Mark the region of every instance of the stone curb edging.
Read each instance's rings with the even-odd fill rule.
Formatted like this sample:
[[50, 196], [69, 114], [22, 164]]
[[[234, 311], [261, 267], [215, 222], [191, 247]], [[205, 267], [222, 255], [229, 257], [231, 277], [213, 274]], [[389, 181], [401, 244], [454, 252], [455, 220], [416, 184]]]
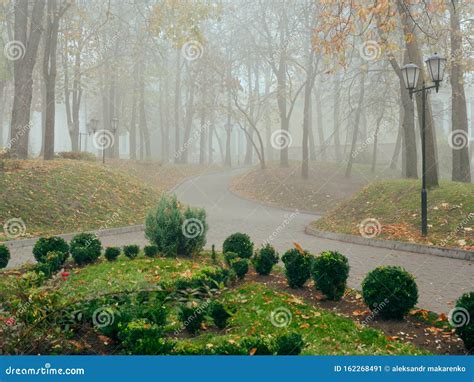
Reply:
[[[94, 233], [101, 237], [134, 232], [144, 231], [145, 228], [143, 224], [135, 225], [115, 228], [86, 231], [88, 233]], [[13, 240], [1, 242], [0, 243], [6, 245], [10, 249], [14, 249], [26, 247], [33, 246], [40, 237], [35, 237], [37, 238], [33, 238], [18, 240]], [[58, 236], [68, 241], [80, 232], [75, 233], [59, 234], [53, 236]]]
[[474, 261], [474, 252], [464, 250], [422, 245], [422, 244], [409, 243], [391, 240], [387, 240], [371, 239], [348, 234], [339, 233], [335, 233], [327, 231], [320, 231], [308, 225], [305, 229], [305, 233], [311, 235], [322, 238], [356, 244], [390, 249], [417, 253], [457, 259], [461, 260]]

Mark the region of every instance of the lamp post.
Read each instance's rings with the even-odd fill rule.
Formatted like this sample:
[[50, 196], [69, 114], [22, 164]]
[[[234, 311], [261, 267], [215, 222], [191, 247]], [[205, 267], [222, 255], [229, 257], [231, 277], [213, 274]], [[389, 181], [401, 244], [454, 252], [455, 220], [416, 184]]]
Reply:
[[[111, 125], [113, 133], [113, 141], [115, 142], [116, 133], [118, 128], [118, 119], [117, 117], [113, 117], [111, 121]], [[112, 150], [115, 150], [115, 148], [112, 148]]]
[[429, 90], [434, 88], [438, 93], [440, 84], [443, 79], [446, 59], [436, 53], [426, 60], [426, 64], [432, 81], [433, 81], [434, 85], [426, 86], [424, 79], [423, 79], [421, 88], [416, 88], [420, 72], [420, 68], [416, 65], [412, 63], [406, 65], [401, 69], [403, 79], [408, 90], [411, 99], [414, 93], [422, 92], [422, 120], [421, 133], [422, 155], [422, 178], [421, 201], [421, 232], [422, 236], [426, 236], [428, 231], [427, 222], [427, 200], [426, 177], [426, 163], [425, 150], [426, 144], [425, 140], [426, 130], [426, 101]]
[[[91, 134], [95, 135], [95, 134], [97, 131], [99, 121], [96, 119], [94, 118], [93, 117], [87, 125], [88, 130], [89, 134]], [[95, 140], [95, 137], [94, 138]]]

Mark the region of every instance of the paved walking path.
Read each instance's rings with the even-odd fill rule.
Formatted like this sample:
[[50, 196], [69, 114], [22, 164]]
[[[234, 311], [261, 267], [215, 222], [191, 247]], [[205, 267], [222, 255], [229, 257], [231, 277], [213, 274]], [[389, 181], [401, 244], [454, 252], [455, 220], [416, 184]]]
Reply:
[[[248, 233], [257, 246], [268, 239], [282, 253], [296, 242], [313, 253], [318, 253], [323, 250], [337, 250], [347, 256], [351, 266], [349, 282], [350, 287], [360, 288], [360, 284], [367, 272], [379, 265], [400, 265], [415, 275], [419, 290], [419, 307], [439, 312], [448, 312], [453, 306], [454, 301], [463, 293], [474, 289], [474, 263], [468, 261], [358, 245], [319, 238], [305, 234], [304, 229], [316, 216], [303, 213], [294, 213], [266, 206], [240, 198], [229, 192], [227, 187], [230, 178], [242, 170], [209, 174], [190, 179], [181, 184], [175, 191], [180, 201], [206, 209], [210, 228], [207, 237], [207, 248], [214, 244], [219, 250], [223, 241], [229, 234], [239, 231]], [[142, 231], [101, 237], [104, 246], [111, 245], [118, 246], [131, 243], [142, 245], [147, 243]], [[30, 246], [14, 250], [10, 266], [15, 266], [32, 259]]]

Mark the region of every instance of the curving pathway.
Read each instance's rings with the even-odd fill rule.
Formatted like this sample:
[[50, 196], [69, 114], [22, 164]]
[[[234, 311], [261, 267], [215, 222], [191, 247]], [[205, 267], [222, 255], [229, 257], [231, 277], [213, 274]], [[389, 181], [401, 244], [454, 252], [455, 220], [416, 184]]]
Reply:
[[[305, 234], [304, 229], [311, 221], [315, 220], [317, 216], [304, 213], [292, 212], [262, 205], [258, 203], [240, 198], [228, 191], [228, 183], [232, 177], [245, 170], [240, 169], [231, 171], [208, 174], [189, 179], [178, 186], [174, 192], [182, 202], [205, 208], [207, 213], [209, 228], [206, 247], [210, 248], [213, 243], [219, 251], [225, 238], [232, 233], [239, 231], [248, 233], [256, 245], [260, 246], [263, 242], [268, 241], [281, 253], [293, 246], [295, 241], [314, 254], [324, 250], [337, 250], [347, 256], [351, 265], [349, 286], [360, 289], [360, 284], [366, 274], [378, 265], [400, 265], [415, 275], [419, 290], [419, 299], [418, 306], [441, 313], [449, 311], [454, 305], [455, 300], [463, 293], [474, 289], [474, 263], [469, 261], [365, 246], [319, 238]], [[148, 244], [142, 231], [110, 235], [98, 233], [104, 246], [120, 246], [132, 243], [142, 245]], [[9, 267], [14, 267], [33, 260], [31, 245], [21, 248], [13, 249]]]
[[293, 246], [292, 242], [297, 242], [304, 248], [314, 253], [326, 250], [337, 250], [347, 256], [351, 265], [349, 286], [360, 289], [361, 281], [368, 272], [379, 265], [400, 265], [415, 276], [419, 289], [419, 307], [439, 312], [448, 312], [454, 305], [455, 300], [463, 293], [474, 289], [474, 263], [469, 261], [365, 246], [324, 239], [305, 234], [304, 228], [318, 216], [302, 213], [294, 213], [264, 205], [238, 197], [227, 190], [230, 178], [245, 170], [235, 170], [230, 172], [209, 174], [188, 180], [174, 190], [180, 201], [205, 208], [208, 216], [209, 231], [207, 237], [207, 247], [216, 244], [216, 248], [220, 249], [221, 244], [228, 235], [237, 231], [247, 232], [258, 246], [267, 240], [281, 253]]

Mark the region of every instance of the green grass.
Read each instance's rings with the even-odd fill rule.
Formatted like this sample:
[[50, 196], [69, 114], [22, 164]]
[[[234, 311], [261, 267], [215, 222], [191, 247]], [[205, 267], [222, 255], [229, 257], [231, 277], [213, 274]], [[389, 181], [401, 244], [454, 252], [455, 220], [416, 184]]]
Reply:
[[77, 300], [94, 297], [99, 293], [110, 293], [126, 291], [141, 290], [155, 287], [160, 282], [170, 281], [181, 275], [190, 275], [193, 270], [199, 269], [199, 265], [189, 260], [180, 260], [165, 258], [149, 258], [141, 256], [133, 260], [131, 260], [122, 255], [116, 261], [110, 262], [104, 261], [74, 270], [58, 290], [66, 297]]
[[[20, 238], [50, 234], [109, 228], [133, 224], [142, 223], [149, 209], [153, 207], [158, 199], [159, 193], [135, 179], [111, 168], [105, 168], [97, 163], [69, 160], [57, 160], [49, 162], [22, 161], [19, 167], [11, 169], [0, 176], [0, 186], [2, 202], [0, 206], [0, 221], [2, 225], [10, 219], [23, 219], [27, 231]], [[0, 233], [0, 241], [9, 239], [3, 229]]]
[[315, 229], [359, 235], [359, 225], [365, 218], [374, 218], [380, 222], [382, 229], [377, 238], [416, 242], [431, 245], [442, 245], [472, 250], [474, 244], [473, 240], [474, 214], [474, 184], [441, 181], [440, 187], [428, 191], [428, 217], [429, 233], [427, 238], [422, 238], [419, 231], [420, 221], [420, 181], [406, 180], [388, 180], [375, 182], [367, 186], [352, 198], [343, 202], [320, 219], [312, 224]]
[[[427, 354], [424, 350], [419, 349], [410, 344], [391, 340], [378, 330], [363, 327], [349, 319], [326, 310], [314, 307], [296, 296], [269, 288], [262, 284], [251, 282], [247, 282], [236, 287], [228, 286], [219, 298], [232, 313], [227, 329], [218, 332], [210, 321], [206, 322], [207, 329], [199, 332], [197, 336], [177, 339], [177, 349], [195, 348], [200, 349], [209, 349], [224, 342], [237, 342], [248, 336], [258, 336], [272, 339], [288, 331], [299, 332], [303, 337], [306, 345], [303, 351], [305, 355], [316, 354], [326, 355], [335, 354], [375, 355], [392, 354]], [[85, 267], [73, 269], [65, 282], [60, 277], [49, 281], [41, 287], [22, 290], [23, 294], [46, 297], [53, 292], [58, 292], [55, 297], [64, 307], [108, 293], [136, 291], [151, 288], [162, 282], [171, 281], [184, 277], [190, 277], [205, 266], [211, 265], [210, 254], [204, 253], [193, 259], [147, 258], [141, 255], [133, 261], [121, 255], [115, 262], [102, 261]], [[271, 316], [274, 311], [285, 309], [291, 317], [288, 327], [277, 327], [272, 324]], [[170, 307], [168, 321], [165, 330], [172, 336], [174, 331], [181, 328], [177, 315], [176, 307]], [[0, 272], [0, 287], [9, 288], [8, 283], [14, 282], [14, 275]], [[9, 291], [2, 290], [5, 295], [15, 293], [13, 288]], [[17, 298], [10, 295], [9, 301]]]
[[[227, 306], [234, 307], [235, 311], [229, 323], [229, 328], [224, 335], [218, 335], [214, 333], [202, 334], [196, 337], [180, 341], [178, 347], [198, 346], [208, 348], [215, 346], [223, 341], [236, 342], [247, 336], [262, 336], [270, 339], [289, 331], [299, 332], [303, 337], [306, 344], [302, 354], [309, 355], [374, 355], [397, 354], [413, 355], [427, 353], [410, 344], [394, 341], [389, 341], [381, 331], [359, 326], [353, 321], [328, 311], [312, 307], [297, 297], [270, 289], [260, 284], [250, 282], [234, 290], [229, 291], [222, 297]], [[273, 325], [271, 319], [271, 314], [278, 309], [286, 309], [291, 317], [290, 325], [280, 328]]]

